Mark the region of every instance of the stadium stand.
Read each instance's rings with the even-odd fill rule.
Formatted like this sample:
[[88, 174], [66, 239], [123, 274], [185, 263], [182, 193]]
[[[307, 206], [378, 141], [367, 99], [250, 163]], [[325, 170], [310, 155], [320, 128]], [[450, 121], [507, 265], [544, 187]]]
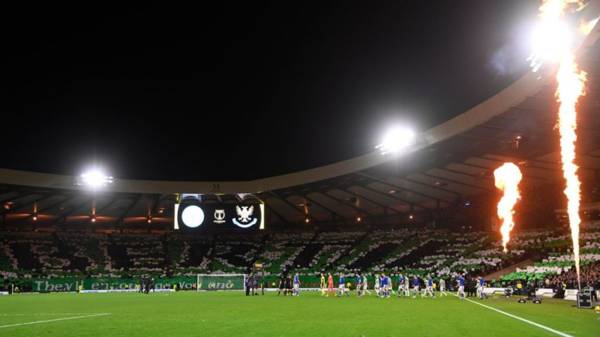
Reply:
[[[283, 270], [295, 270], [306, 276], [313, 276], [321, 272], [343, 272], [350, 275], [358, 271], [373, 273], [383, 271], [395, 273], [399, 272], [450, 278], [460, 272], [475, 276], [483, 276], [519, 262], [535, 257], [534, 264], [502, 276], [497, 282], [505, 285], [520, 282], [534, 282], [554, 286], [561, 282], [569, 289], [576, 285], [567, 234], [561, 231], [535, 230], [525, 231], [515, 236], [508, 254], [502, 252], [496, 234], [489, 232], [454, 233], [444, 229], [406, 229], [391, 231], [380, 228], [361, 231], [353, 229], [346, 232], [320, 231], [307, 231], [291, 233], [269, 232], [242, 235], [236, 234], [195, 235], [176, 233], [160, 234], [132, 234], [122, 235], [76, 232], [45, 233], [39, 232], [5, 232], [0, 241], [0, 272], [5, 280], [59, 277], [141, 277], [148, 274], [157, 277], [192, 275], [199, 273], [246, 273], [256, 261], [264, 262], [266, 275], [277, 275]], [[584, 226], [582, 253], [582, 281], [586, 284], [598, 284], [600, 273], [600, 222]]]
[[[323, 270], [351, 274], [359, 270], [372, 273], [383, 271], [446, 275], [464, 271], [472, 275], [488, 275], [526, 261], [534, 263], [499, 277], [499, 282], [525, 282], [553, 277], [572, 285], [569, 230], [557, 218], [564, 218], [563, 179], [560, 167], [561, 161], [549, 134], [555, 123], [548, 111], [548, 103], [556, 100], [552, 88], [554, 78], [549, 72], [527, 74], [500, 92], [452, 119], [419, 133], [417, 142], [402, 154], [402, 160], [396, 160], [377, 151], [336, 163], [282, 175], [247, 181], [152, 181], [119, 179], [95, 196], [75, 181], [77, 177], [0, 168], [0, 271], [6, 280], [58, 277], [124, 277], [193, 275], [198, 273], [245, 272], [256, 262], [261, 262], [267, 275], [276, 275], [285, 269], [297, 270], [307, 277]], [[249, 197], [264, 204], [268, 228], [263, 231], [239, 233], [206, 232], [192, 233], [174, 231], [175, 206], [185, 190], [201, 195], [203, 205], [234, 205]], [[600, 139], [593, 130], [600, 130], [595, 104], [586, 104], [578, 113], [578, 122], [586, 127], [578, 134], [578, 162], [582, 189], [582, 212], [587, 221], [600, 219]], [[505, 162], [517, 163], [523, 171], [522, 198], [515, 213], [517, 225], [507, 255], [499, 247], [498, 223], [492, 220], [497, 202], [492, 171]], [[587, 274], [595, 278], [598, 255], [598, 224], [582, 227], [582, 252]], [[581, 46], [581, 67], [588, 70], [589, 79], [598, 78], [599, 34], [591, 34]], [[592, 84], [586, 91], [586, 99], [597, 102], [598, 86]]]

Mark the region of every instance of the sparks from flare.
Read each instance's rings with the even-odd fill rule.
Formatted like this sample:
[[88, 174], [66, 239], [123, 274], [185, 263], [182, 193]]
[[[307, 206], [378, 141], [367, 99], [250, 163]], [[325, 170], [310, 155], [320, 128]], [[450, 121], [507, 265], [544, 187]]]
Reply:
[[520, 198], [520, 193], [518, 187], [519, 184], [522, 179], [522, 174], [518, 166], [511, 162], [505, 163], [494, 171], [495, 182], [495, 186], [503, 192], [503, 196], [498, 203], [497, 208], [497, 215], [503, 221], [500, 230], [502, 237], [502, 243], [504, 252], [507, 253], [507, 245], [510, 239], [510, 233], [515, 225], [513, 217], [515, 205]]
[[[584, 6], [580, 0], [544, 0], [540, 8], [541, 28], [541, 37], [535, 47], [535, 51], [531, 58], [534, 71], [538, 69], [544, 59], [559, 63], [556, 77], [557, 83], [556, 98], [559, 104], [557, 126], [560, 137], [560, 151], [563, 177], [565, 181], [564, 193], [567, 199], [567, 211], [573, 246], [573, 255], [578, 281], [578, 287], [580, 288], [579, 234], [581, 221], [579, 213], [580, 203], [580, 181], [577, 173], [578, 167], [575, 163], [577, 134], [577, 104], [579, 99], [585, 92], [586, 73], [580, 70], [576, 61], [572, 37], [564, 21], [565, 11], [572, 5], [577, 5], [579, 10]], [[594, 20], [580, 28], [579, 33], [586, 35], [591, 31], [597, 20]], [[561, 32], [559, 36], [556, 32]]]

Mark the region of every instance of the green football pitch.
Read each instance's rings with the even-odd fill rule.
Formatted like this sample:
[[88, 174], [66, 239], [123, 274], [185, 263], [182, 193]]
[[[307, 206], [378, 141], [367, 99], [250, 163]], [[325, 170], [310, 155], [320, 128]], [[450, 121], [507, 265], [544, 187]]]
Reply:
[[600, 336], [600, 315], [591, 310], [576, 309], [573, 302], [558, 300], [545, 300], [542, 305], [516, 303], [516, 299], [492, 298], [482, 301], [461, 301], [454, 296], [432, 299], [358, 297], [326, 298], [316, 293], [305, 292], [299, 297], [283, 297], [270, 292], [264, 296], [246, 297], [240, 292], [180, 292], [176, 293], [152, 293], [147, 295], [135, 293], [14, 295], [0, 297], [0, 336], [78, 336], [146, 336], [325, 336], [329, 337], [340, 336], [476, 336], [480, 337], [499, 336]]

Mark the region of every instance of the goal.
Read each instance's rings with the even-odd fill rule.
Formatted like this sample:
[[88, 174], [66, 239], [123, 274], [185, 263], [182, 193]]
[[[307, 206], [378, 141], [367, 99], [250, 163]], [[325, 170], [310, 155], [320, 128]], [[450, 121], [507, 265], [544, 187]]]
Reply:
[[196, 286], [197, 291], [204, 290], [245, 290], [246, 278], [246, 274], [197, 274], [197, 282]]

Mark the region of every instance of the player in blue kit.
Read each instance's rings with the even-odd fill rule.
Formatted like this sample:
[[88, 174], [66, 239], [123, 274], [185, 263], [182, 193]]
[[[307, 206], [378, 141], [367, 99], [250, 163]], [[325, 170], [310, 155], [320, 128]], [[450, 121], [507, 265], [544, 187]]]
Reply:
[[389, 297], [389, 279], [383, 272], [380, 277], [380, 297], [385, 298]]
[[293, 281], [293, 296], [299, 296], [300, 290], [300, 285], [299, 274], [297, 273], [295, 273]]
[[349, 296], [349, 294], [346, 290], [345, 277], [343, 273], [340, 273], [339, 279], [338, 296], [342, 296], [345, 294]]
[[483, 277], [479, 277], [478, 279], [477, 290], [478, 297], [481, 299], [484, 299], [485, 294], [484, 296], [485, 281]]
[[463, 300], [465, 297], [464, 286], [465, 288], [465, 279], [462, 274], [459, 274], [458, 279], [457, 277], [458, 291], [458, 295], [461, 300]]
[[426, 295], [431, 297], [435, 299], [435, 295], [433, 289], [433, 280], [430, 274], [428, 277], [426, 283]]
[[420, 286], [420, 282], [419, 277], [415, 275], [412, 282], [413, 296], [413, 298], [416, 298], [419, 293]]

